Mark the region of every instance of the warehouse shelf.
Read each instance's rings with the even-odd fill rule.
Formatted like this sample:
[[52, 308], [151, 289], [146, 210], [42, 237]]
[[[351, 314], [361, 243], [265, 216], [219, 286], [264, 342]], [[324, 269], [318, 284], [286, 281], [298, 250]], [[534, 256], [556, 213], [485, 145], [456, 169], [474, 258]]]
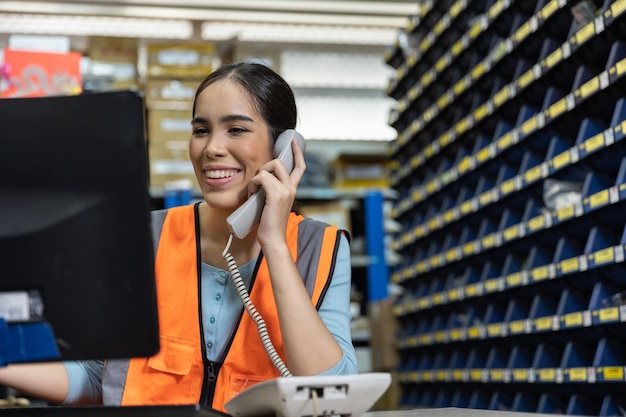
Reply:
[[[584, 50], [584, 46], [592, 47], [584, 43], [590, 39], [588, 35], [572, 36], [560, 49], [560, 54], [544, 62], [544, 66], [537, 64], [516, 79], [516, 82], [506, 86], [488, 102], [480, 108], [485, 110], [476, 116], [471, 114], [447, 132], [440, 136], [438, 140], [424, 149], [425, 157], [411, 160], [421, 164], [440, 151], [443, 145], [447, 145], [454, 141], [455, 137], [466, 130], [469, 126], [473, 126], [479, 119], [483, 119], [506, 102], [511, 100], [521, 91], [529, 85], [541, 78], [544, 73], [548, 73], [559, 61], [570, 60], [577, 56], [575, 52]], [[594, 36], [606, 35], [606, 27], [615, 21], [618, 16], [611, 13], [610, 17], [604, 16], [606, 21], [596, 26], [586, 26], [594, 29]], [[425, 120], [431, 119], [430, 115], [427, 119], [418, 118], [411, 124], [412, 136], [425, 126]], [[599, 79], [585, 86], [581, 91], [576, 92], [584, 101], [587, 95], [594, 92], [593, 87], [594, 83], [599, 84]], [[397, 174], [395, 181], [405, 176], [412, 170], [419, 166], [408, 167], [405, 165]], [[482, 67], [491, 67], [491, 64], [482, 63], [476, 68], [471, 73], [483, 73]], [[404, 136], [401, 132], [395, 145], [401, 144], [409, 135]], [[439, 110], [434, 104], [426, 114], [436, 114]], [[541, 125], [541, 120], [531, 120], [526, 128], [531, 128], [535, 122]], [[586, 27], [579, 30], [583, 34], [589, 31]], [[616, 69], [606, 71], [619, 73]], [[470, 84], [474, 81], [473, 77], [471, 82], [467, 80], [466, 84]], [[517, 36], [518, 42], [524, 38]], [[545, 118], [543, 114], [537, 117]], [[621, 9], [615, 12], [622, 13]], [[508, 49], [513, 50], [513, 46]], [[511, 140], [503, 138], [502, 140]]]
[[626, 28], [626, 0], [593, 0], [598, 12], [582, 23], [570, 12], [575, 3], [562, 0], [482, 2], [485, 8], [468, 31], [447, 32], [459, 37], [435, 38], [421, 59], [408, 60], [403, 67], [412, 76], [391, 85], [397, 104], [388, 121], [399, 133], [389, 152], [398, 165], [392, 176], [392, 187], [399, 192], [391, 214], [403, 229], [392, 237], [391, 248], [404, 256], [402, 262], [392, 268], [390, 280], [405, 289], [392, 310], [400, 325], [394, 345], [399, 354], [400, 404], [409, 407], [463, 407], [551, 413], [610, 415], [626, 408], [625, 306], [626, 196], [626, 107]]

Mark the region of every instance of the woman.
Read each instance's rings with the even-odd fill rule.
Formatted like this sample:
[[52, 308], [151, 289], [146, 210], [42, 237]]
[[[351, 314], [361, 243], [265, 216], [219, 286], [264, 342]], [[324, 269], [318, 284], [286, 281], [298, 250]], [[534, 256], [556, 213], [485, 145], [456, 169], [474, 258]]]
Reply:
[[[355, 353], [351, 342], [349, 302], [350, 284], [350, 255], [346, 232], [291, 212], [297, 187], [305, 171], [303, 152], [293, 141], [294, 169], [290, 174], [283, 163], [273, 157], [274, 142], [280, 133], [297, 125], [297, 110], [292, 90], [280, 76], [266, 66], [241, 62], [223, 66], [205, 78], [195, 94], [189, 153], [204, 200], [200, 203], [153, 213], [154, 240], [158, 243], [155, 259], [161, 350], [155, 357], [120, 360], [14, 365], [0, 369], [0, 383], [54, 403], [73, 404], [137, 405], [203, 403], [223, 412], [225, 402], [256, 382], [284, 375], [337, 375], [357, 372]], [[258, 226], [242, 239], [232, 239], [225, 219], [261, 186], [266, 194], [265, 206]], [[256, 308], [264, 320], [279, 361], [278, 365], [272, 362], [259, 336], [255, 322], [246, 312], [230, 277], [224, 249], [232, 254]]]

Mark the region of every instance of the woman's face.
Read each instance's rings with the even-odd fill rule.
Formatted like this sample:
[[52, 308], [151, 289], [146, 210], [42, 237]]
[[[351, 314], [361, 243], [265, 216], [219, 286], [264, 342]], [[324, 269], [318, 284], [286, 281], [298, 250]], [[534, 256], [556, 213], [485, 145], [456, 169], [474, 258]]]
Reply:
[[237, 84], [228, 80], [220, 80], [206, 87], [197, 97], [195, 115], [192, 121], [192, 133], [189, 145], [189, 153], [197, 179], [205, 200], [210, 206], [232, 211], [248, 198], [248, 184], [252, 177], [256, 175], [260, 166], [273, 158], [273, 139], [269, 137], [268, 125], [254, 107], [247, 92]]

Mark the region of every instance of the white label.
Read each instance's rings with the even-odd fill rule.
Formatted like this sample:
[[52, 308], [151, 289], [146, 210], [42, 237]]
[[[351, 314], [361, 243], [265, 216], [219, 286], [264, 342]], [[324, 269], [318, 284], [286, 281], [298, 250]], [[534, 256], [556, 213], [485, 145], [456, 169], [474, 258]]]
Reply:
[[16, 291], [14, 292], [0, 292], [0, 317], [4, 318], [7, 321], [22, 321], [30, 319], [29, 306], [29, 296], [27, 292], [23, 291]]

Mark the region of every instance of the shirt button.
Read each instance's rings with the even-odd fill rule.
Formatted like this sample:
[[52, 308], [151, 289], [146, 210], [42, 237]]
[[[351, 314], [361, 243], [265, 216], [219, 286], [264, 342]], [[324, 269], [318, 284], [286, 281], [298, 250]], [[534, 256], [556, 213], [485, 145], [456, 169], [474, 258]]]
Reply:
[[220, 271], [220, 276], [221, 278], [225, 278], [227, 277], [227, 273], [224, 271]]
[[213, 317], [212, 316], [209, 320], [209, 321], [212, 325], [215, 321], [215, 318]]
[[213, 347], [213, 343], [212, 342], [208, 342], [207, 345], [207, 346], [209, 349]]
[[220, 301], [222, 297], [221, 298], [221, 294], [217, 294], [215, 297], [216, 300], [219, 301]]

